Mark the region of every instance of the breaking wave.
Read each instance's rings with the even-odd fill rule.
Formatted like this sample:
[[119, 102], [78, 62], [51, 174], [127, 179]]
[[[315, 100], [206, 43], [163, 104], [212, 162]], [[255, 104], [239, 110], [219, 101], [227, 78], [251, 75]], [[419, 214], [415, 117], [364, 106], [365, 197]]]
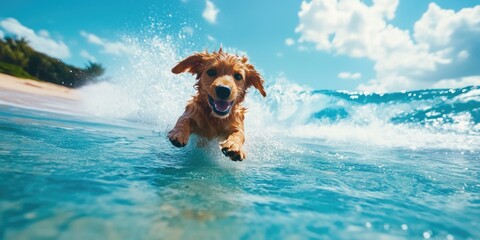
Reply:
[[[281, 79], [266, 79], [267, 98], [263, 98], [253, 88], [248, 95], [245, 104], [249, 109], [246, 119], [247, 137], [258, 138], [273, 135], [282, 138], [290, 137], [320, 140], [334, 144], [364, 144], [368, 146], [397, 147], [417, 149], [422, 148], [472, 150], [478, 150], [480, 145], [480, 88], [474, 86], [457, 89], [432, 89], [384, 94], [310, 89]], [[88, 113], [99, 117], [124, 119], [149, 125], [157, 131], [165, 131], [172, 127], [190, 97], [196, 93], [193, 87], [195, 79], [190, 74], [173, 75], [170, 70], [182, 57], [199, 50], [192, 46], [167, 37], [135, 38], [124, 38], [132, 48], [134, 54], [120, 62], [111, 80], [82, 88], [83, 108]]]

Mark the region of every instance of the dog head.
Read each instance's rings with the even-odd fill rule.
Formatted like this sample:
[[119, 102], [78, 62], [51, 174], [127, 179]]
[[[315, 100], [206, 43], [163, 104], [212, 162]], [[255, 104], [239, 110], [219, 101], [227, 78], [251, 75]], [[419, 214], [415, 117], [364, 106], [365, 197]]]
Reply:
[[254, 86], [265, 98], [266, 94], [263, 85], [264, 81], [261, 76], [256, 70], [252, 64], [248, 63], [248, 58], [225, 53], [221, 49], [217, 52], [210, 53], [206, 52], [196, 53], [186, 58], [177, 64], [172, 70], [173, 73], [178, 74], [184, 72], [195, 74], [198, 81], [196, 85], [200, 98], [208, 104], [212, 110], [214, 116], [221, 118], [227, 117], [235, 104], [239, 104], [244, 100], [247, 88]]

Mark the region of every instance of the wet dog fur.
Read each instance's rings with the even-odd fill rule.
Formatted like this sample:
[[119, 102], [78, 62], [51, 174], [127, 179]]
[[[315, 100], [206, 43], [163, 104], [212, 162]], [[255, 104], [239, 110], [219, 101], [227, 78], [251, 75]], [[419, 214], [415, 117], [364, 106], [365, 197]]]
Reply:
[[178, 148], [187, 145], [191, 133], [209, 139], [221, 139], [220, 148], [224, 154], [232, 160], [237, 161], [241, 161], [245, 159], [246, 155], [243, 149], [243, 145], [245, 141], [244, 128], [244, 121], [246, 109], [241, 104], [244, 100], [247, 89], [254, 86], [265, 98], [266, 94], [263, 86], [264, 80], [251, 63], [249, 63], [247, 57], [241, 57], [227, 53], [221, 49], [217, 52], [200, 52], [192, 55], [179, 62], [171, 71], [176, 74], [186, 72], [196, 75], [197, 81], [195, 85], [197, 92], [188, 103], [183, 114], [179, 118], [174, 128], [168, 133], [168, 137], [171, 143]]

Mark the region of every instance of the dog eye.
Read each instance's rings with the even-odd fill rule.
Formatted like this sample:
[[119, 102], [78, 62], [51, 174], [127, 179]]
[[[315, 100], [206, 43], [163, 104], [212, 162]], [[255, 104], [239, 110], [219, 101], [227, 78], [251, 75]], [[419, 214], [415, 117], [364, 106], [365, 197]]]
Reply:
[[207, 76], [214, 77], [217, 75], [217, 71], [214, 69], [209, 69], [206, 73], [209, 75]]
[[238, 73], [235, 73], [234, 76], [235, 79], [238, 80], [242, 80], [242, 75]]

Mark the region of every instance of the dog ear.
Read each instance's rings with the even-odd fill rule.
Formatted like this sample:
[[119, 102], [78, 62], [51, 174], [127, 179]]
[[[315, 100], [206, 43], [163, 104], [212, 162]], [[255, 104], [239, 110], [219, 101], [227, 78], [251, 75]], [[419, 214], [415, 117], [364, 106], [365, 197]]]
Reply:
[[203, 64], [208, 58], [209, 54], [206, 52], [199, 52], [201, 53], [196, 53], [190, 56], [179, 62], [176, 66], [172, 68], [172, 73], [178, 74], [184, 72], [188, 72], [192, 74], [197, 74], [197, 79], [200, 78], [202, 68]]
[[253, 65], [249, 64], [247, 64], [248, 71], [247, 76], [247, 82], [248, 86], [252, 86], [252, 85], [260, 92], [263, 97], [266, 97], [266, 93], [263, 86], [264, 82], [263, 78], [262, 77], [254, 67]]

